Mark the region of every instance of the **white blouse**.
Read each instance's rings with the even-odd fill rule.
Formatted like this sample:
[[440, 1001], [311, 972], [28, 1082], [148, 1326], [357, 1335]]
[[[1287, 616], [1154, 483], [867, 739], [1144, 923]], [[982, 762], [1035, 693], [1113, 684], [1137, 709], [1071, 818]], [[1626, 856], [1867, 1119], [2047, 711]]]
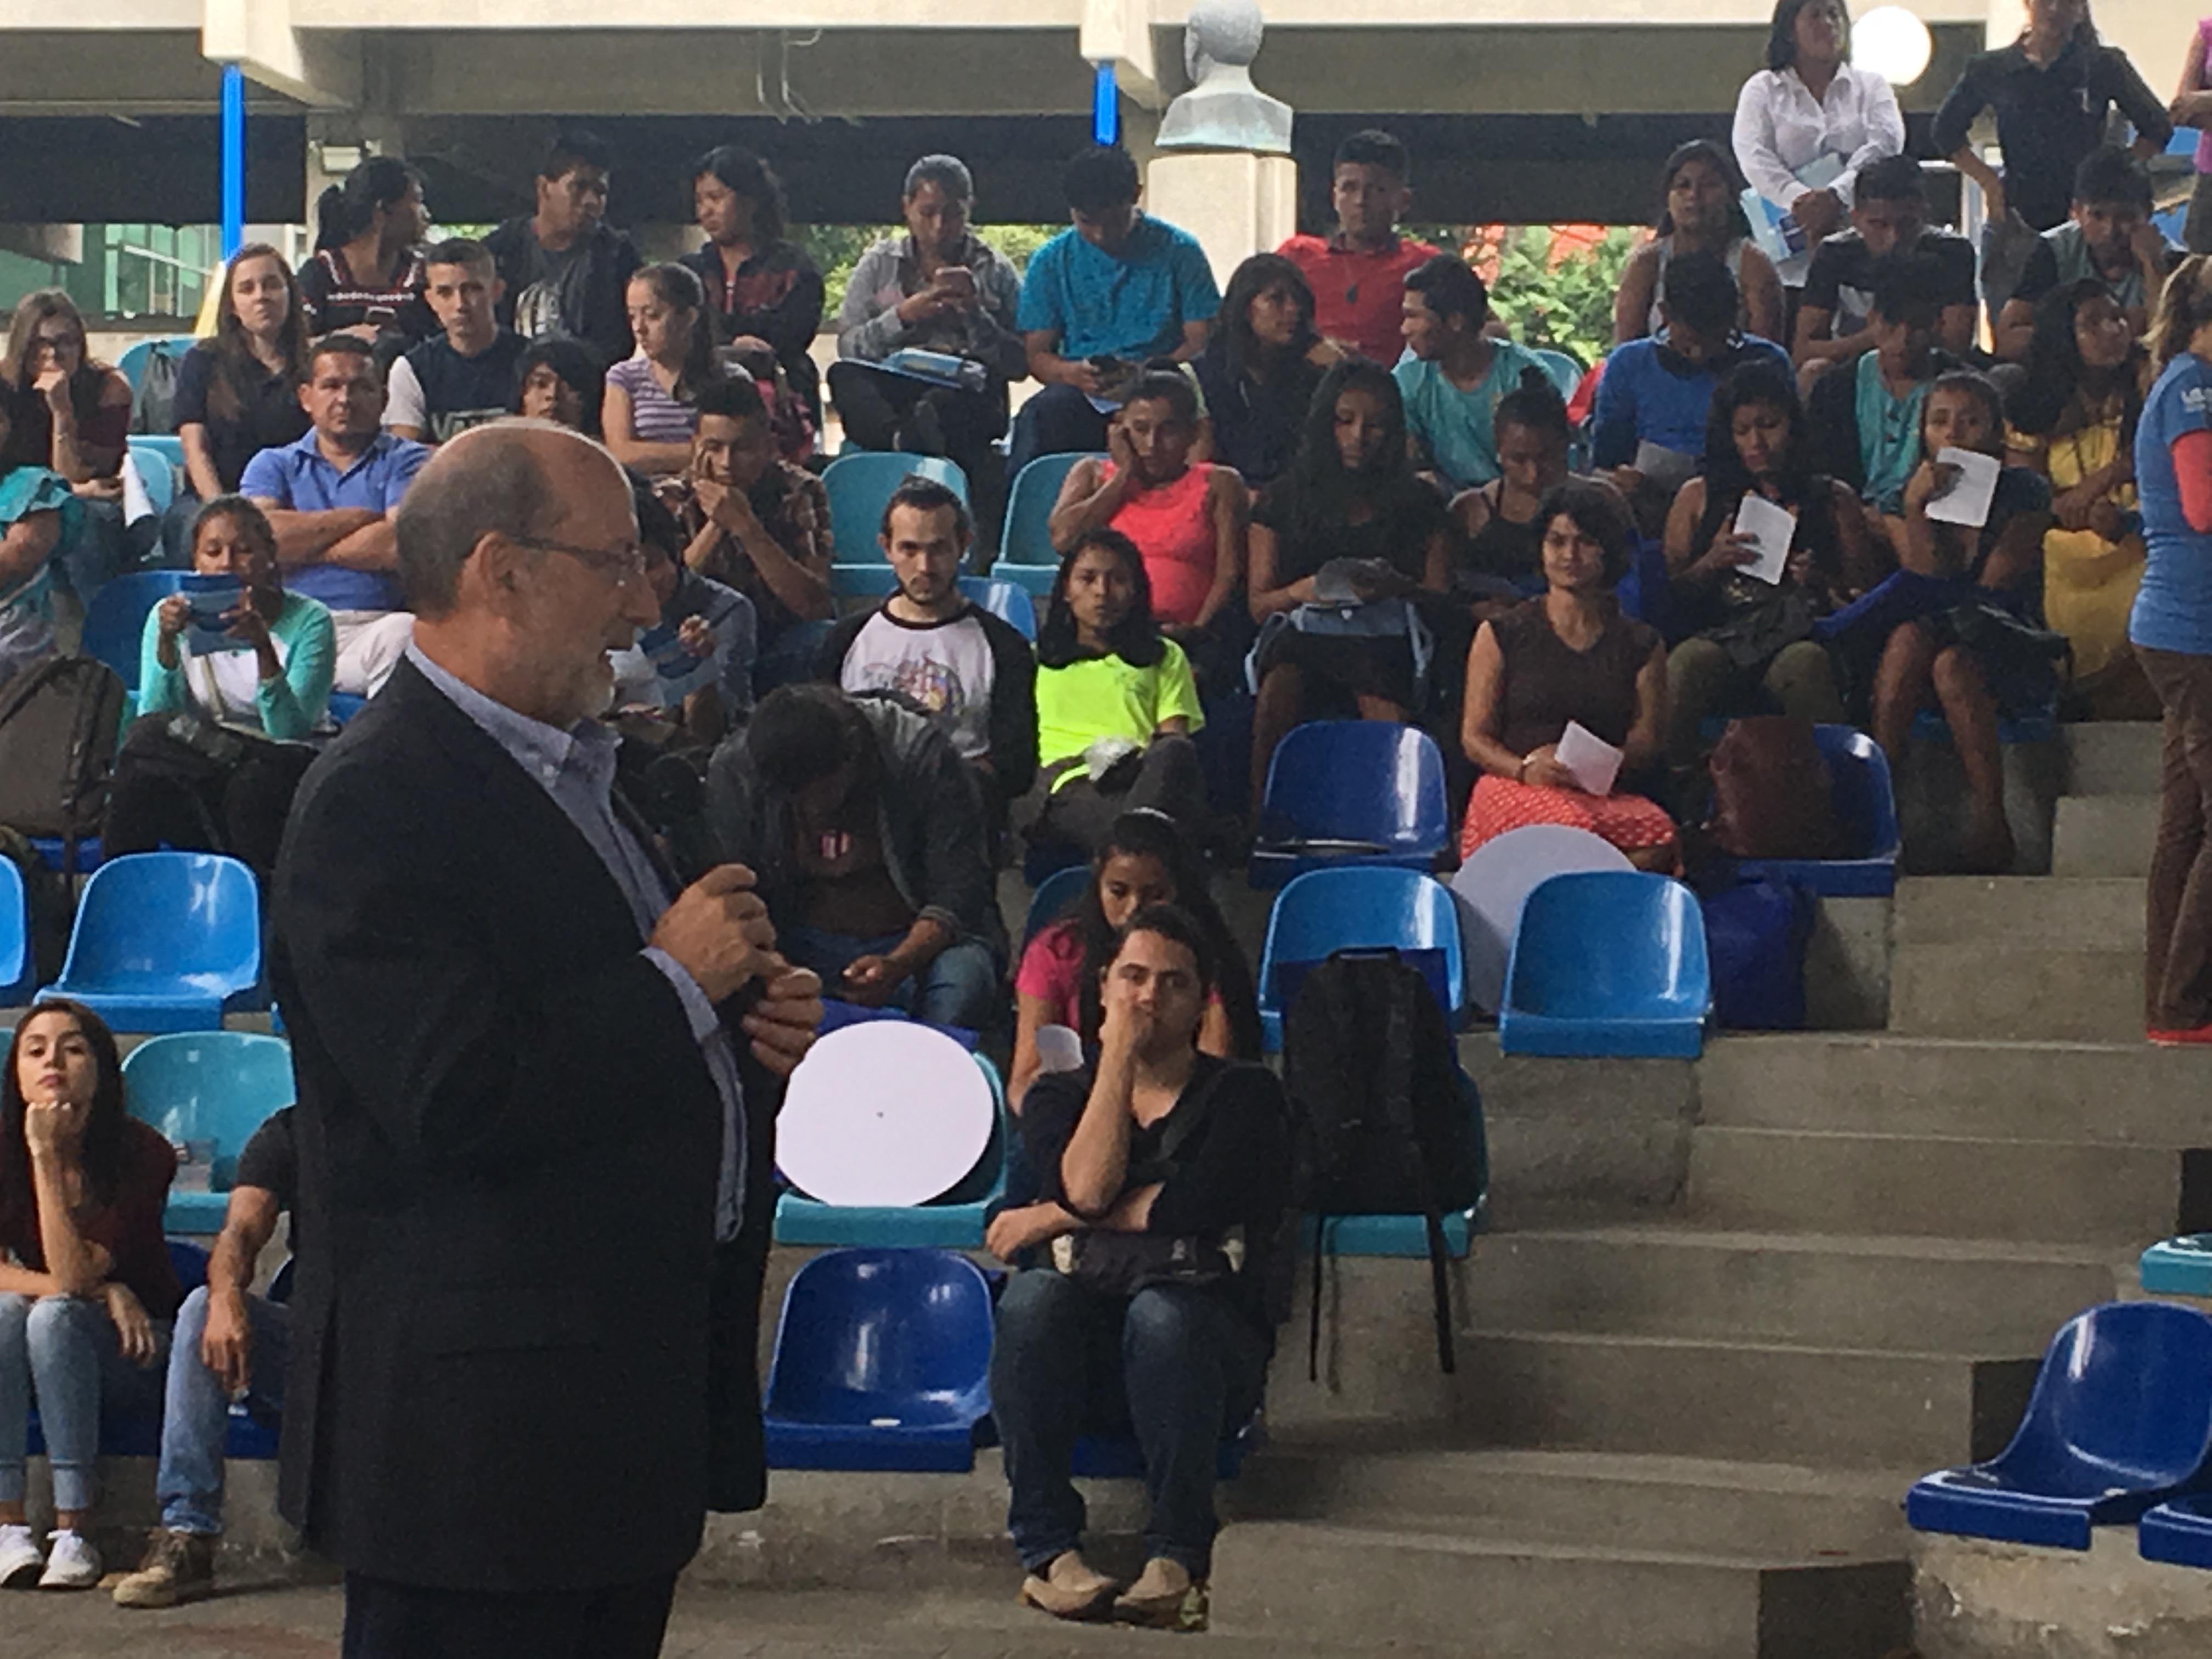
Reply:
[[[1864, 164], [1904, 151], [1905, 136], [1904, 121], [1893, 91], [1885, 78], [1846, 64], [1839, 66], [1823, 98], [1816, 100], [1795, 69], [1759, 71], [1746, 82], [1740, 94], [1732, 132], [1733, 152], [1747, 182], [1765, 198], [1784, 210], [1808, 189], [1796, 175], [1821, 155], [1832, 155], [1844, 166], [1843, 174], [1830, 185], [1847, 210], [1852, 205], [1856, 177]], [[1802, 287], [1812, 260], [1811, 248], [1777, 266], [1785, 287]]]

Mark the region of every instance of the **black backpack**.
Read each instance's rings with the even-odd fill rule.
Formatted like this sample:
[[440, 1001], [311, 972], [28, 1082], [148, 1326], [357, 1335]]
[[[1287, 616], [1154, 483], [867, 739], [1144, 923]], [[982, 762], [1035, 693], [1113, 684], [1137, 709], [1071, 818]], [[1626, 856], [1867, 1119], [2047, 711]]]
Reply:
[[114, 670], [94, 658], [55, 655], [38, 659], [0, 690], [0, 822], [30, 837], [59, 837], [65, 842], [65, 868], [74, 867], [76, 842], [101, 833], [126, 690]]
[[173, 434], [176, 429], [173, 409], [183, 359], [190, 348], [180, 349], [167, 341], [158, 341], [150, 345], [132, 401], [129, 430], [133, 434]]
[[1452, 1034], [1425, 977], [1393, 951], [1337, 952], [1307, 973], [1285, 1020], [1285, 1085], [1290, 1102], [1297, 1207], [1315, 1218], [1313, 1306], [1310, 1332], [1309, 1375], [1317, 1377], [1323, 1238], [1328, 1217], [1357, 1214], [1421, 1215], [1426, 1223], [1439, 1364], [1445, 1373], [1455, 1371], [1443, 1215], [1476, 1205], [1487, 1186], [1486, 1160], [1474, 1087], [1458, 1067]]

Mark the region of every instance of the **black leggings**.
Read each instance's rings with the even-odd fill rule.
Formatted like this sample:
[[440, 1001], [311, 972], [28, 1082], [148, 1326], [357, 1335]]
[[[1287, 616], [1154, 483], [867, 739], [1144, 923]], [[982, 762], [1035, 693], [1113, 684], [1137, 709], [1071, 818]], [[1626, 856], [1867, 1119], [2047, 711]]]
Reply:
[[265, 883], [272, 877], [290, 804], [314, 752], [301, 746], [253, 744], [246, 757], [227, 770], [210, 767], [199, 777], [125, 752], [119, 758], [112, 781], [103, 837], [104, 857], [163, 848], [228, 854], [249, 865]]

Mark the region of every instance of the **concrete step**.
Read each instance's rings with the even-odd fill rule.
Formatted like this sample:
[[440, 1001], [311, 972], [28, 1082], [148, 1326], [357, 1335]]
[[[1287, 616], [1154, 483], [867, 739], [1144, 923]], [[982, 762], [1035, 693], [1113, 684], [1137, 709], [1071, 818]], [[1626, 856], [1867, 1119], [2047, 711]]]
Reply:
[[1342, 1652], [1445, 1651], [1494, 1659], [1868, 1659], [1909, 1638], [1909, 1569], [1903, 1561], [1777, 1567], [1667, 1553], [1568, 1549], [1309, 1522], [1244, 1524], [1227, 1529], [1215, 1548], [1214, 1627], [1234, 1637], [1266, 1633], [1294, 1641], [1333, 1640]]
[[2135, 1247], [2175, 1232], [2180, 1224], [2183, 1153], [2157, 1147], [1703, 1127], [1693, 1134], [1687, 1208], [1705, 1224], [1749, 1231], [1944, 1237]]
[[2160, 789], [2161, 726], [2158, 721], [2105, 721], [2070, 724], [2061, 727], [2061, 742], [2065, 758], [2064, 793], [2074, 796], [2156, 794]]
[[1893, 901], [1891, 939], [1896, 947], [1977, 945], [2008, 950], [2021, 947], [2141, 951], [2143, 938], [2145, 890], [2140, 878], [2102, 878], [1936, 877], [1900, 880]]
[[2124, 947], [2009, 945], [1994, 949], [1990, 943], [1899, 945], [1893, 951], [1889, 1030], [1903, 1035], [2030, 1041], [2121, 1042], [2141, 1039], [2144, 1029], [2140, 940]]
[[2156, 828], [2160, 799], [2154, 794], [2107, 794], [2062, 797], [2057, 803], [2054, 823], [2052, 873], [2056, 877], [2129, 877], [2139, 879], [2148, 875]]
[[1993, 1358], [1593, 1333], [1480, 1330], [1460, 1341], [1465, 1432], [1492, 1446], [1757, 1462], [1792, 1462], [1816, 1468], [1887, 1470], [1943, 1467], [2000, 1450], [2018, 1423], [2045, 1345], [2037, 1342], [2033, 1357]]
[[2115, 1045], [1979, 1041], [1858, 1035], [1792, 1034], [1728, 1037], [1709, 1043], [1695, 1071], [1700, 1123], [1710, 1126], [2128, 1144], [2179, 1148], [2212, 1143], [2205, 1103], [2212, 1095], [2212, 1052], [2156, 1048], [2138, 1039]]
[[1923, 1352], [1953, 1351], [2003, 1355], [2039, 1351], [2057, 1325], [2083, 1307], [2113, 1298], [2123, 1264], [2132, 1284], [2134, 1247], [2024, 1248], [1974, 1241], [1694, 1231], [1680, 1225], [1623, 1225], [1494, 1234], [1478, 1242], [1465, 1316], [1474, 1326], [1496, 1328], [1600, 1331], [1626, 1334]]

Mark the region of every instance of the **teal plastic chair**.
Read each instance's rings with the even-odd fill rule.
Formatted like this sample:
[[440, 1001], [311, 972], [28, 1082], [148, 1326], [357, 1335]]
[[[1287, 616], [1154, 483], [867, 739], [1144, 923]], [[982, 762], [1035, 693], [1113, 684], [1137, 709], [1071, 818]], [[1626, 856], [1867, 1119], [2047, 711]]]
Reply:
[[182, 465], [180, 439], [155, 440], [135, 434], [126, 441], [155, 514], [165, 513], [173, 502], [178, 493], [178, 473]]
[[117, 367], [135, 394], [141, 386], [148, 362], [157, 349], [167, 349], [179, 356], [189, 351], [196, 343], [196, 336], [182, 335], [160, 337], [142, 341], [128, 349], [117, 362]]
[[116, 671], [129, 691], [137, 691], [146, 617], [167, 598], [181, 590], [185, 572], [177, 569], [125, 572], [100, 586], [88, 608], [82, 630], [82, 650]]
[[0, 860], [0, 1006], [21, 1006], [33, 987], [34, 972], [30, 938], [27, 890], [20, 868], [11, 860]]
[[1045, 927], [1072, 910], [1091, 878], [1091, 866], [1086, 864], [1075, 864], [1054, 872], [1036, 887], [1026, 915], [1022, 941], [1024, 947]]
[[71, 998], [94, 1008], [115, 1031], [131, 1033], [220, 1030], [225, 1012], [249, 1010], [261, 1001], [261, 917], [257, 882], [250, 868], [236, 860], [210, 854], [164, 851], [126, 855], [103, 863], [86, 884], [62, 976], [38, 999]]
[[1037, 619], [1035, 605], [1028, 591], [1014, 583], [997, 578], [963, 575], [957, 579], [961, 592], [982, 610], [1014, 627], [1032, 645], [1036, 636]]
[[998, 558], [989, 573], [1001, 580], [1015, 582], [1039, 600], [1048, 595], [1060, 562], [1050, 540], [1048, 520], [1066, 476], [1079, 460], [1103, 457], [1067, 453], [1042, 456], [1025, 465], [1011, 488]]
[[1572, 400], [1586, 370], [1570, 353], [1553, 348], [1531, 348], [1565, 400]]
[[890, 496], [908, 477], [919, 476], [945, 484], [966, 503], [970, 496], [964, 471], [950, 459], [893, 452], [846, 452], [835, 459], [822, 476], [830, 500], [834, 545], [830, 586], [835, 599], [881, 598], [894, 590], [896, 581], [882, 550], [879, 537], [883, 513]]
[[131, 1115], [155, 1128], [174, 1144], [208, 1140], [214, 1144], [213, 1175], [209, 1192], [171, 1192], [164, 1219], [165, 1231], [203, 1235], [221, 1231], [239, 1155], [253, 1133], [274, 1113], [295, 1101], [296, 1091], [289, 1045], [279, 1037], [240, 1032], [206, 1031], [158, 1036], [137, 1047], [123, 1061], [125, 1101]]

